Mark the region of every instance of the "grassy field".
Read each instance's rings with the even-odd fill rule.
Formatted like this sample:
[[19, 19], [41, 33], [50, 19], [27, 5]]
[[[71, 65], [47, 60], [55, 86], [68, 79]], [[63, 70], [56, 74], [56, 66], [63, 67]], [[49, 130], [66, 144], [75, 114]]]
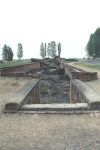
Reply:
[[30, 61], [4, 61], [4, 63], [0, 63], [0, 68], [2, 68], [12, 66], [22, 65], [27, 64], [32, 62]]
[[81, 62], [76, 62], [73, 64], [83, 66], [94, 69], [99, 69], [100, 71], [100, 64], [94, 64], [82, 62], [80, 61]]

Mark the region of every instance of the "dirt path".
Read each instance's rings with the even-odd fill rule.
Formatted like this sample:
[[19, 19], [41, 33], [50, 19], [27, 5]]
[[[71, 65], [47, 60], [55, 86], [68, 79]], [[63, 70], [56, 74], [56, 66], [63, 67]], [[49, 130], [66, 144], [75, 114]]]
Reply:
[[[5, 114], [0, 111], [0, 150], [100, 150], [100, 113], [92, 113], [88, 115], [74, 115], [54, 114], [18, 114], [20, 113], [12, 114]], [[0, 109], [3, 102], [3, 100], [7, 100], [8, 97], [12, 96], [31, 79], [18, 79], [14, 78], [0, 77]]]
[[74, 65], [74, 63], [69, 63], [69, 65], [71, 65], [81, 69], [84, 69], [88, 71], [91, 70], [89, 71], [97, 72], [98, 76], [98, 79], [97, 80], [85, 82], [86, 86], [87, 84], [92, 90], [93, 88], [93, 91], [97, 93], [99, 96], [100, 94], [100, 71], [97, 69], [92, 69], [85, 67], [77, 65]]

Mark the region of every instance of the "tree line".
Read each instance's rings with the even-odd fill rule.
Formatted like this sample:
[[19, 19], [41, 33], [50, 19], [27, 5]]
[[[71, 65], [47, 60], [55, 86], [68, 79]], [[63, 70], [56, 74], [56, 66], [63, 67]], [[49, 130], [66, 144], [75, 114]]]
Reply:
[[[90, 37], [88, 42], [85, 48], [86, 51], [88, 55], [88, 57], [92, 57], [95, 58], [100, 57], [100, 27], [98, 27], [94, 33], [90, 34]], [[51, 41], [51, 42], [47, 44], [45, 43], [44, 45], [43, 41], [40, 46], [40, 56], [43, 58], [47, 56], [50, 57], [55, 58], [53, 57], [57, 56], [57, 52], [58, 50], [58, 55], [60, 59], [61, 49], [61, 43], [59, 42], [57, 46], [55, 41]], [[13, 53], [12, 48], [10, 47], [5, 44], [3, 48], [1, 49], [3, 49], [2, 53], [2, 57], [4, 61], [12, 61], [13, 59], [14, 54]], [[19, 59], [23, 57], [23, 48], [21, 43], [18, 43], [18, 47], [17, 56]]]
[[59, 42], [57, 46], [55, 41], [51, 41], [50, 44], [49, 42], [47, 46], [46, 42], [44, 45], [43, 41], [40, 46], [40, 56], [43, 58], [47, 56], [50, 57], [55, 58], [53, 57], [57, 56], [57, 49], [58, 51], [58, 55], [60, 59], [61, 49], [61, 43]]
[[[5, 44], [3, 48], [1, 49], [3, 49], [2, 53], [2, 57], [4, 61], [12, 61], [13, 59], [14, 54], [13, 53], [12, 48], [8, 46]], [[23, 58], [23, 48], [21, 43], [18, 43], [18, 47], [17, 56], [19, 59], [19, 61], [22, 56]]]
[[89, 57], [97, 58], [100, 57], [100, 28], [99, 26], [93, 34], [90, 34], [90, 37], [88, 42], [85, 48], [86, 51]]
[[[44, 45], [43, 41], [40, 46], [40, 56], [43, 58], [47, 56], [50, 57], [55, 58], [53, 57], [57, 56], [57, 51], [58, 49], [58, 54], [60, 59], [61, 49], [61, 43], [59, 42], [57, 46], [55, 41], [51, 41], [50, 44], [49, 42], [47, 46], [46, 43]], [[14, 54], [13, 53], [12, 48], [8, 46], [5, 44], [3, 48], [1, 49], [3, 49], [2, 53], [2, 57], [4, 61], [12, 61], [13, 59]], [[23, 57], [23, 48], [21, 43], [18, 43], [18, 47], [17, 56], [19, 59]]]

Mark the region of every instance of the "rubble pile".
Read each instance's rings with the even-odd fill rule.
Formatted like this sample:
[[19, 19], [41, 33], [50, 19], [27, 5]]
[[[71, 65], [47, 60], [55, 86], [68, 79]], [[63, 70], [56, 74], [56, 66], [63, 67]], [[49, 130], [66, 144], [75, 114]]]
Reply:
[[67, 76], [63, 75], [41, 75], [41, 103], [49, 103], [47, 104], [52, 103], [70, 103], [69, 94], [70, 85], [69, 82], [71, 81], [69, 81]]
[[[54, 103], [70, 103], [69, 93], [70, 85], [69, 77], [66, 75], [65, 74], [65, 70], [64, 68], [60, 68], [60, 59], [57, 57], [53, 59], [50, 58], [46, 58], [42, 60], [37, 60], [40, 61], [40, 68], [38, 69], [36, 69], [30, 72], [31, 74], [35, 74], [40, 76], [41, 84], [41, 103], [45, 104], [46, 102], [47, 104]], [[32, 62], [37, 61], [36, 59], [31, 59]]]

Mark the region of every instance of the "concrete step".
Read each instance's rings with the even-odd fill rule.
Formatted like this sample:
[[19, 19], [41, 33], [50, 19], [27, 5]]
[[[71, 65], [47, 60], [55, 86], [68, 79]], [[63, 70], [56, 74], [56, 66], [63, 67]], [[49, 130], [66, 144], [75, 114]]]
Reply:
[[[29, 111], [25, 110], [27, 111], [21, 111], [21, 110], [16, 113], [21, 114], [58, 114], [71, 115], [82, 115], [87, 114], [91, 116], [94, 116], [93, 114], [97, 114], [95, 116], [100, 116], [100, 110], [79, 110], [69, 111], [71, 110], [67, 111], [69, 110], [65, 111]], [[15, 112], [11, 112], [9, 113], [13, 113]]]
[[53, 104], [28, 104], [30, 105], [26, 104], [28, 105], [23, 105], [21, 108], [22, 111], [68, 111], [83, 110], [91, 110], [91, 107], [88, 106], [88, 103], [77, 103], [73, 104], [59, 103], [61, 104], [55, 103], [51, 103]]

